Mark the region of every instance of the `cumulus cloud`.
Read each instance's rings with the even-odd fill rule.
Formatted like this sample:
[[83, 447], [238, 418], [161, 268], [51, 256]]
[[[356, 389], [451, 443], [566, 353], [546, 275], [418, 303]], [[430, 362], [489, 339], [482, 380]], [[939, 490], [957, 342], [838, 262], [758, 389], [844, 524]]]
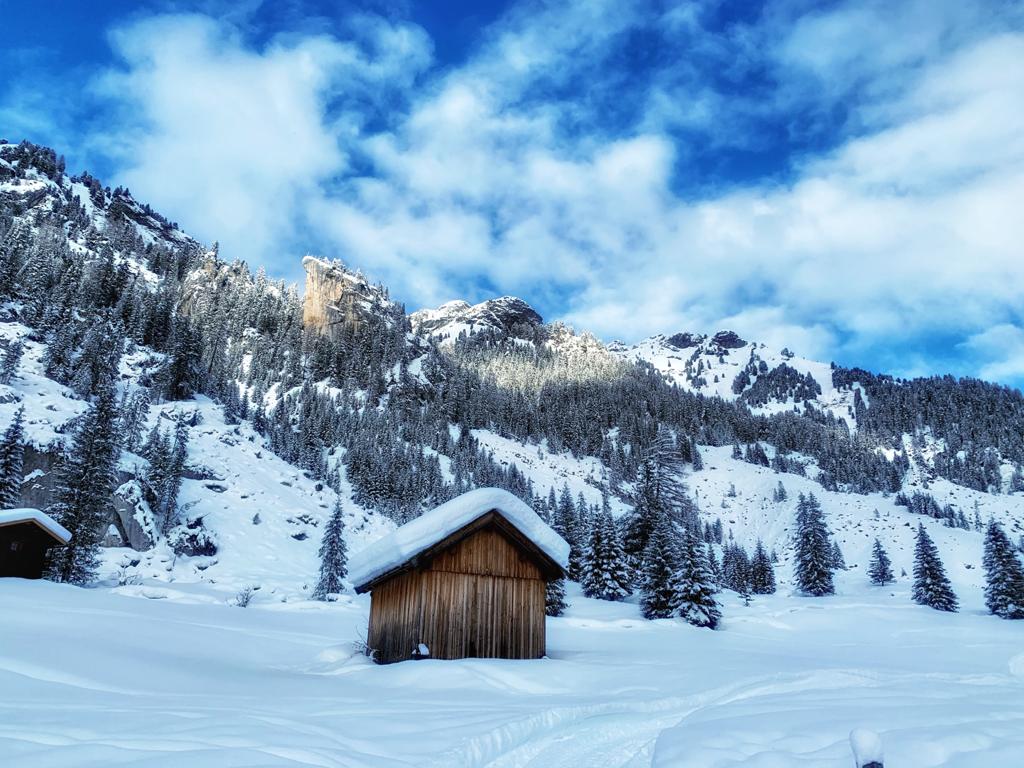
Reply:
[[418, 30], [364, 17], [355, 18], [349, 40], [323, 35], [281, 37], [258, 49], [247, 41], [238, 27], [200, 15], [164, 15], [145, 19], [114, 30], [110, 42], [123, 65], [102, 75], [94, 88], [118, 106], [114, 123], [93, 137], [103, 151], [121, 161], [116, 182], [137, 190], [159, 209], [173, 212], [189, 230], [208, 240], [224, 240], [233, 255], [264, 263], [301, 256], [301, 231], [308, 223], [303, 214], [308, 200], [321, 194], [325, 184], [347, 170], [353, 146], [364, 123], [383, 105], [376, 102], [393, 88], [405, 88], [430, 59], [429, 41]]
[[[898, 41], [884, 57], [894, 64], [921, 65], [896, 83], [867, 56], [858, 28], [885, 35], [882, 18], [842, 9], [795, 27], [773, 66], [792, 69], [796, 52], [824, 28], [817, 50], [797, 62], [822, 79], [853, 68], [862, 85], [879, 76], [891, 81], [863, 105], [870, 115], [851, 121], [874, 126], [799, 164], [788, 184], [740, 186], [718, 196], [688, 201], [674, 192], [671, 179], [676, 147], [670, 135], [654, 132], [623, 137], [563, 136], [558, 126], [572, 106], [553, 100], [515, 107], [507, 81], [515, 72], [491, 76], [494, 51], [521, 50], [518, 44], [500, 36], [479, 67], [473, 61], [420, 101], [398, 131], [376, 138], [372, 151], [379, 178], [349, 199], [334, 201], [337, 240], [357, 254], [362, 247], [351, 234], [375, 233], [373, 251], [386, 270], [411, 263], [445, 277], [417, 288], [412, 277], [404, 291], [419, 302], [439, 301], [438, 289], [464, 290], [483, 276], [492, 285], [533, 296], [553, 281], [563, 286], [564, 316], [603, 335], [629, 338], [679, 327], [707, 328], [743, 320], [744, 332], [759, 336], [752, 317], [788, 331], [822, 354], [836, 353], [835, 340], [843, 335], [852, 351], [861, 353], [879, 340], [974, 327], [991, 321], [1018, 298], [1024, 275], [1019, 245], [1023, 231], [1013, 203], [1024, 191], [1024, 93], [1015, 85], [1024, 80], [1024, 37], [1018, 34], [983, 35], [949, 51], [941, 50], [937, 21], [916, 41]], [[506, 33], [515, 42], [525, 35], [516, 25]], [[844, 41], [857, 50], [838, 51]], [[946, 26], [961, 22], [956, 12]]]
[[962, 344], [966, 350], [979, 358], [982, 362], [978, 375], [985, 378], [1003, 381], [1024, 379], [1024, 329], [1017, 325], [1003, 323], [986, 329], [973, 335]]
[[[809, 13], [804, 4], [778, 0], [756, 18], [715, 26], [715, 4], [683, 2], [668, 10], [644, 2], [521, 3], [485, 31], [464, 62], [437, 66], [426, 33], [414, 26], [362, 14], [335, 26], [253, 42], [243, 24], [194, 15], [157, 16], [120, 28], [111, 38], [121, 64], [98, 81], [99, 90], [119, 109], [104, 150], [121, 162], [117, 179], [206, 239], [221, 239], [226, 254], [269, 263], [287, 274], [306, 248], [339, 256], [388, 284], [411, 309], [452, 299], [519, 293], [551, 318], [565, 319], [605, 337], [631, 340], [653, 333], [733, 327], [744, 336], [849, 363], [916, 366], [930, 338], [960, 338], [952, 365], [1008, 380], [1024, 376], [1014, 363], [993, 360], [986, 328], [1020, 329], [1013, 312], [1024, 297], [1024, 222], [1017, 211], [1024, 189], [1024, 17], [1010, 5], [984, 10], [962, 2], [840, 3]], [[720, 151], [758, 151], [767, 145], [786, 158], [772, 173], [705, 177]]]

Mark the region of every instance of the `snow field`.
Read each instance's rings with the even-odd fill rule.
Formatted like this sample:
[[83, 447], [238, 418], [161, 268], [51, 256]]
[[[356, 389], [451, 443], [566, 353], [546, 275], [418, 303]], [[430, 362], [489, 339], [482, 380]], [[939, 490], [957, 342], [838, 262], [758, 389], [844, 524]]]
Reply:
[[910, 605], [907, 588], [868, 588], [843, 573], [838, 598], [808, 599], [781, 594], [757, 599], [748, 607], [726, 592], [723, 630], [697, 630], [677, 620], [644, 621], [634, 604], [587, 600], [570, 587], [571, 607], [564, 618], [549, 620], [549, 658], [535, 661], [418, 661], [378, 667], [354, 650], [366, 622], [368, 598], [347, 596], [336, 603], [254, 601], [249, 608], [232, 607], [206, 583], [84, 589], [8, 579], [0, 590], [0, 610], [7, 619], [0, 645], [0, 753], [11, 768], [113, 766], [539, 766], [846, 767], [853, 763], [848, 736], [855, 727], [880, 733], [890, 766], [1014, 767], [1024, 746], [1024, 624], [987, 617], [974, 607], [953, 616]]

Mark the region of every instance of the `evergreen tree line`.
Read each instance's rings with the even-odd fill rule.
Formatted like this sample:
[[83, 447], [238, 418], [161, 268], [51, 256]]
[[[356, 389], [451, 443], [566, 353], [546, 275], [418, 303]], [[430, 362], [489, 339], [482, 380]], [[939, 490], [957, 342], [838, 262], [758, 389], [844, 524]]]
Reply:
[[[867, 394], [868, 407], [858, 391], [855, 397], [855, 414], [859, 429], [880, 443], [896, 449], [901, 448], [903, 434], [912, 434], [919, 440], [926, 434], [945, 443], [944, 450], [934, 458], [934, 469], [941, 476], [976, 490], [995, 493], [1007, 490], [1018, 492], [1024, 489], [1024, 474], [1019, 470], [1024, 458], [1024, 397], [1019, 390], [971, 378], [957, 378], [948, 375], [901, 380], [856, 369], [834, 367], [832, 376], [835, 387], [849, 388], [858, 383]], [[998, 470], [1001, 459], [1011, 462], [1018, 467], [1010, 488], [1005, 490]]]

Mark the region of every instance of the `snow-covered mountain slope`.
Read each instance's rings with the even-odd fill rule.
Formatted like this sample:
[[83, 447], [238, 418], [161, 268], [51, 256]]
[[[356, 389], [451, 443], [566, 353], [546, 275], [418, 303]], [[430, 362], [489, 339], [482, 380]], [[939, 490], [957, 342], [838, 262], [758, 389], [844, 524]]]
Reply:
[[[246, 587], [264, 588], [277, 599], [303, 597], [315, 581], [323, 526], [338, 496], [333, 489], [314, 480], [273, 453], [249, 422], [226, 424], [222, 407], [201, 396], [188, 401], [155, 405], [150, 410], [143, 432], [155, 426], [170, 434], [176, 417], [182, 414], [190, 424], [187, 468], [178, 501], [184, 520], [200, 521], [216, 542], [218, 551], [213, 556], [176, 556], [165, 541], [152, 530], [151, 515], [144, 501], [129, 512], [156, 543], [143, 552], [115, 544], [104, 549], [99, 578], [104, 581], [145, 579], [165, 583], [208, 583], [227, 600]], [[29, 339], [30, 329], [16, 323], [0, 323], [0, 340], [21, 339], [27, 349], [10, 384], [0, 384], [0, 426], [10, 424], [17, 409], [25, 408], [25, 439], [35, 449], [33, 466], [27, 466], [28, 483], [52, 484], [56, 453], [67, 437], [72, 421], [86, 410], [86, 404], [69, 389], [44, 376], [41, 359], [45, 346]], [[355, 550], [395, 527], [393, 522], [350, 501], [351, 489], [344, 483], [340, 488], [346, 500], [346, 539]], [[154, 365], [153, 354], [139, 347], [122, 358], [120, 390], [133, 392], [140, 376]], [[120, 481], [128, 487], [143, 474], [148, 462], [140, 456], [124, 451], [120, 460]], [[139, 496], [126, 490], [120, 493], [133, 502]], [[160, 590], [152, 586], [147, 593], [156, 595]]]
[[448, 302], [435, 309], [422, 309], [412, 313], [409, 318], [414, 331], [443, 343], [455, 341], [461, 334], [472, 335], [482, 330], [487, 330], [514, 335], [527, 333], [543, 323], [541, 316], [525, 301], [517, 297], [505, 296], [473, 305], [461, 300]]
[[[779, 472], [732, 458], [729, 447], [698, 446], [703, 456], [704, 469], [681, 476], [695, 499], [704, 523], [720, 517], [725, 533], [751, 552], [758, 540], [779, 555], [778, 577], [790, 583], [797, 496], [814, 494], [822, 505], [827, 523], [849, 564], [864, 571], [875, 537], [884, 542], [896, 572], [912, 573], [914, 537], [918, 523], [923, 523], [940, 550], [945, 565], [958, 580], [980, 594], [983, 584], [981, 532], [947, 527], [941, 520], [913, 513], [888, 494], [850, 494], [827, 491], [809, 477]], [[529, 446], [477, 429], [474, 434], [500, 463], [513, 463], [533, 481], [539, 492], [567, 485], [574, 497], [581, 493], [591, 505], [600, 501], [600, 484], [608, 471], [596, 457], [578, 459], [565, 452], [552, 454], [542, 446]], [[920, 491], [930, 494], [942, 505], [948, 504], [972, 521], [976, 510], [982, 522], [991, 518], [1001, 522], [1014, 540], [1024, 534], [1024, 494], [991, 495], [939, 479], [929, 480], [927, 486], [912, 478], [906, 485], [907, 492]], [[632, 508], [616, 497], [612, 504], [613, 515], [628, 514]], [[786, 501], [774, 501], [780, 482], [786, 490]]]
[[816, 408], [845, 420], [854, 429], [854, 388], [838, 389], [833, 385], [831, 365], [799, 357], [786, 348], [776, 351], [761, 343], [745, 340], [734, 332], [725, 330], [711, 335], [680, 333], [668, 336], [656, 335], [630, 346], [617, 342], [610, 343], [608, 349], [625, 360], [646, 362], [662, 373], [668, 381], [685, 390], [729, 400], [741, 399], [756, 412], [768, 414], [789, 410], [801, 411], [807, 401]]
[[[79, 253], [95, 253], [104, 242], [113, 249], [115, 258], [119, 258], [123, 250], [120, 238], [137, 236], [144, 247], [159, 246], [200, 250], [201, 246], [171, 222], [145, 204], [136, 201], [128, 190], [122, 188], [110, 189], [88, 174], [70, 177], [64, 173], [64, 162], [50, 149], [25, 142], [21, 144], [0, 143], [0, 208], [9, 206], [18, 212], [19, 218], [31, 226], [48, 219], [63, 220], [71, 249]], [[152, 286], [157, 277], [140, 262], [133, 260], [127, 266]]]

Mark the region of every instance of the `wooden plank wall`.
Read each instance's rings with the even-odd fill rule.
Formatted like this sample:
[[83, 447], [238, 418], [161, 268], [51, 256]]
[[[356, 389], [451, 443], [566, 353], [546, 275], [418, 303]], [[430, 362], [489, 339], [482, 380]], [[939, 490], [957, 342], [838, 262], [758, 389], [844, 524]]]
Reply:
[[545, 583], [537, 566], [495, 529], [483, 529], [438, 556], [422, 570], [408, 571], [373, 588], [368, 644], [377, 651], [377, 659], [384, 663], [406, 659], [419, 642], [426, 643], [433, 658], [447, 659], [471, 657], [506, 658], [539, 658], [545, 654]]

